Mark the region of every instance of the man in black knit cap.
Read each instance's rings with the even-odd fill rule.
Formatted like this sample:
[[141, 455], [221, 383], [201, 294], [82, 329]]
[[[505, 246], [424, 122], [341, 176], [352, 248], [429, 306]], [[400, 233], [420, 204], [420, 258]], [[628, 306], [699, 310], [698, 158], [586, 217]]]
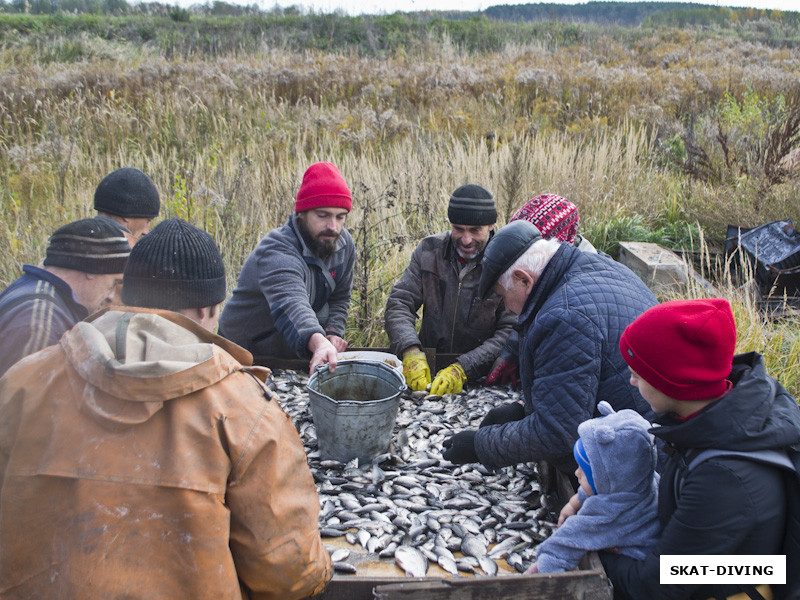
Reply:
[[24, 357], [58, 342], [60, 337], [77, 322], [99, 309], [101, 305], [112, 300], [122, 280], [122, 275], [130, 250], [128, 242], [117, 226], [95, 219], [84, 219], [62, 226], [51, 235], [42, 268], [27, 264], [23, 266], [23, 276], [13, 282], [0, 295], [0, 377], [12, 365]]
[[97, 212], [97, 218], [113, 223], [125, 233], [132, 247], [142, 236], [148, 233], [151, 221], [159, 215], [160, 207], [160, 198], [156, 186], [146, 174], [135, 168], [125, 167], [112, 172], [105, 177], [97, 187], [94, 196], [94, 207]]
[[[437, 395], [460, 392], [468, 379], [476, 379], [486, 374], [498, 356], [515, 323], [515, 317], [506, 312], [501, 298], [494, 293], [482, 299], [477, 292], [482, 270], [481, 261], [484, 249], [492, 235], [497, 216], [494, 199], [491, 193], [480, 185], [468, 184], [455, 189], [450, 198], [448, 208], [451, 231], [427, 237], [421, 241], [413, 253], [409, 265], [390, 293], [385, 310], [385, 325], [392, 351], [403, 358], [403, 368], [407, 385], [414, 391], [425, 390], [430, 383], [430, 392]], [[459, 354], [458, 360], [437, 373], [433, 381], [423, 348], [434, 348], [441, 353]], [[416, 333], [415, 324], [420, 307], [424, 307], [420, 332]]]
[[219, 250], [209, 234], [177, 218], [161, 222], [132, 249], [125, 271], [122, 297], [127, 306], [102, 311], [75, 325], [58, 343], [15, 365], [0, 382], [0, 528], [0, 598], [17, 599], [59, 596], [87, 600], [114, 598], [238, 598], [295, 600], [321, 592], [333, 572], [318, 529], [319, 499], [298, 432], [265, 383], [270, 370], [251, 366], [253, 357], [244, 349], [213, 333], [226, 292], [225, 270]]

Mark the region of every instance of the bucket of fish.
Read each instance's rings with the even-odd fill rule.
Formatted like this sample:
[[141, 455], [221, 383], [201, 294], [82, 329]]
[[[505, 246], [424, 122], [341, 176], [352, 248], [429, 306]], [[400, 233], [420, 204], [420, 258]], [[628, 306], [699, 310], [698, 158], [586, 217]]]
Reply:
[[345, 462], [358, 458], [360, 462], [367, 462], [388, 449], [400, 402], [400, 395], [406, 388], [402, 374], [390, 366], [379, 362], [351, 360], [339, 362], [334, 373], [329, 372], [326, 365], [319, 367], [311, 376], [307, 384], [309, 395], [311, 412], [316, 431], [320, 457]]

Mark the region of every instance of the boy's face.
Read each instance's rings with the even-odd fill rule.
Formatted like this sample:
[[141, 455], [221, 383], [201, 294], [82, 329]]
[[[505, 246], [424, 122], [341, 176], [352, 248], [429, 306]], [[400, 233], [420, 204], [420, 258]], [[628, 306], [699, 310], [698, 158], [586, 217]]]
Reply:
[[575, 475], [578, 480], [580, 488], [589, 496], [595, 495], [586, 477], [584, 472], [580, 466], [575, 470]]
[[678, 402], [657, 389], [647, 382], [632, 369], [630, 369], [630, 384], [638, 388], [641, 395], [649, 404], [655, 413], [660, 414], [677, 411], [675, 405]]

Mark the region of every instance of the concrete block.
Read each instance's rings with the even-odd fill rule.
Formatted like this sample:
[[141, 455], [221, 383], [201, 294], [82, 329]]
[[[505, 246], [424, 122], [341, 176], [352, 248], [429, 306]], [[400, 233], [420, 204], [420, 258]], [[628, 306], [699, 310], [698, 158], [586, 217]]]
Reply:
[[666, 293], [680, 293], [686, 290], [691, 271], [683, 259], [670, 250], [653, 243], [639, 242], [620, 242], [619, 262], [625, 265], [642, 278], [645, 283], [655, 292]]

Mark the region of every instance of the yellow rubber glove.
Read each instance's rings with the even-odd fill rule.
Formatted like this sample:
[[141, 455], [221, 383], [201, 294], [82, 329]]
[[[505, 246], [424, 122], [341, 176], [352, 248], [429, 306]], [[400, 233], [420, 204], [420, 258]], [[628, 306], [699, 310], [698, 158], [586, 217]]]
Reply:
[[461, 393], [463, 386], [467, 379], [466, 375], [460, 364], [456, 362], [441, 370], [436, 376], [431, 386], [431, 394], [436, 395], [442, 395], [450, 393]]
[[430, 369], [424, 352], [420, 350], [407, 350], [403, 355], [403, 371], [408, 387], [413, 391], [424, 391], [431, 382]]

